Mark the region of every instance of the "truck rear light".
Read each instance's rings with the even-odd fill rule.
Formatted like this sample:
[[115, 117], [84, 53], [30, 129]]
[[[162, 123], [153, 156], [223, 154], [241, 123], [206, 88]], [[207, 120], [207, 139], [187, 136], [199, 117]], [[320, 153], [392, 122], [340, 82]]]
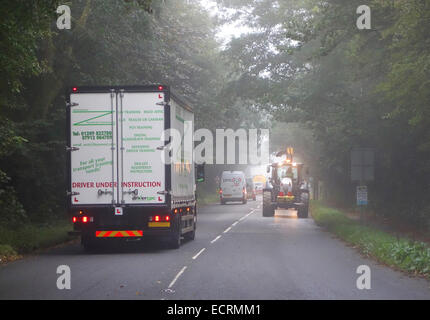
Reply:
[[173, 210], [174, 214], [177, 214], [178, 213], [178, 209], [177, 208]]
[[170, 216], [166, 215], [168, 216], [165, 216], [164, 220], [166, 221], [170, 221]]
[[186, 209], [187, 212], [190, 212], [190, 208], [188, 206]]
[[74, 92], [78, 91], [77, 90], [77, 87], [73, 87], [72, 90]]
[[159, 222], [160, 220], [160, 216], [156, 215], [154, 218], [155, 223], [156, 222]]
[[76, 223], [77, 221], [77, 217], [73, 217], [72, 220], [73, 223]]
[[292, 192], [288, 192], [287, 195], [291, 197], [292, 196], [293, 196]]
[[163, 89], [164, 91], [164, 87], [160, 85], [159, 87], [158, 85], [158, 90], [162, 91]]
[[280, 197], [284, 196], [284, 194], [281, 190], [281, 192], [279, 192], [278, 196], [282, 196]]
[[89, 218], [87, 216], [83, 216], [85, 217], [82, 217], [82, 222], [85, 223], [89, 222]]

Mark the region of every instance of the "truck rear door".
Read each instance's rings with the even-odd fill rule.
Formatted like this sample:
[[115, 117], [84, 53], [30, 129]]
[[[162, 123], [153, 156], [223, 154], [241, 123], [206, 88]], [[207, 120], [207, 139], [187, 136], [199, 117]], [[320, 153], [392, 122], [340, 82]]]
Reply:
[[110, 91], [100, 92], [71, 92], [70, 97], [70, 171], [70, 177], [71, 205], [95, 205], [108, 204], [112, 205], [147, 204], [165, 204], [165, 166], [161, 161], [164, 143], [161, 138], [165, 125], [165, 120], [164, 92], [114, 89]]
[[117, 177], [115, 168], [116, 164], [116, 98], [114, 93], [106, 92], [101, 93], [72, 93], [70, 96], [70, 102], [71, 106], [70, 110], [71, 174], [71, 203], [74, 205], [97, 204], [111, 204], [116, 202], [117, 186]]
[[165, 203], [165, 195], [161, 193], [166, 190], [165, 181], [165, 164], [161, 162], [161, 154], [164, 143], [161, 139], [165, 124], [164, 97], [164, 93], [160, 92], [128, 92], [127, 91], [119, 93], [119, 114], [122, 115], [118, 123], [119, 160], [119, 197], [120, 203], [129, 204], [160, 204]]

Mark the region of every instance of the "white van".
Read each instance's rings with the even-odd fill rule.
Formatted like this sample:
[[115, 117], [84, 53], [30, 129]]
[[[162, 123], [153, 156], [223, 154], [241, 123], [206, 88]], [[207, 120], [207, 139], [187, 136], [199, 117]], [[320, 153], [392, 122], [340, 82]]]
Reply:
[[241, 171], [224, 171], [221, 178], [220, 185], [220, 200], [221, 204], [225, 204], [228, 201], [242, 201], [243, 205], [247, 203], [246, 188], [246, 183], [245, 174]]

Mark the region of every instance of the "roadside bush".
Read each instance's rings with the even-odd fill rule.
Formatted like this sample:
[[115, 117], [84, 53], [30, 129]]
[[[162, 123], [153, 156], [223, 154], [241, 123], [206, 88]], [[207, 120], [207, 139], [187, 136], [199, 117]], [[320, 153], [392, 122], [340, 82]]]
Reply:
[[407, 272], [424, 275], [430, 278], [430, 247], [426, 243], [415, 241], [405, 238], [398, 238], [386, 232], [373, 227], [360, 225], [360, 222], [349, 219], [345, 214], [338, 210], [324, 206], [317, 202], [312, 202], [311, 207], [313, 218], [318, 225], [325, 228], [336, 235], [343, 240], [351, 244], [355, 247], [359, 249], [361, 253], [369, 257], [375, 258], [379, 261], [386, 264]]
[[0, 211], [0, 226], [6, 226], [4, 227], [14, 228], [18, 227], [23, 224], [27, 221], [27, 217], [24, 209], [22, 205], [19, 201], [16, 194], [15, 190], [10, 186], [6, 185], [9, 179], [4, 172], [0, 171], [0, 207], [2, 208]]

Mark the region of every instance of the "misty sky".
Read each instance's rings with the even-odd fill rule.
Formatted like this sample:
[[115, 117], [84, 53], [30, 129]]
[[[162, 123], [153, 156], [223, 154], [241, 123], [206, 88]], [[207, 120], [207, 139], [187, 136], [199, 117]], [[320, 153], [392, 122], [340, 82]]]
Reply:
[[[240, 21], [234, 23], [226, 24], [219, 28], [217, 34], [217, 39], [224, 45], [233, 37], [239, 37], [241, 34], [249, 32], [250, 30], [248, 27], [241, 25]], [[202, 6], [208, 10], [212, 15], [216, 15], [221, 14], [217, 6], [216, 1], [210, 0], [200, 0]], [[233, 14], [235, 10], [233, 9], [227, 10], [228, 14]]]

